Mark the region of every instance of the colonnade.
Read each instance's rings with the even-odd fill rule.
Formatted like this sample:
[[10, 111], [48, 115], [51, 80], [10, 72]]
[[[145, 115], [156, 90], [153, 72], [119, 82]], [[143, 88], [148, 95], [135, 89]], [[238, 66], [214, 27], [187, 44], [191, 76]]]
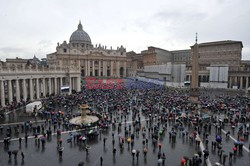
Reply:
[[47, 96], [50, 95], [55, 94], [53, 95], [62, 94], [61, 89], [64, 85], [68, 85], [69, 87], [69, 94], [71, 94], [73, 90], [77, 91], [78, 93], [81, 89], [81, 83], [80, 76], [76, 77], [43, 77], [31, 78], [33, 77], [27, 78], [12, 78], [0, 79], [0, 87], [1, 103], [1, 107], [5, 107], [7, 105], [5, 104], [10, 104], [14, 101], [17, 102], [30, 100], [28, 101], [37, 100], [38, 100]]

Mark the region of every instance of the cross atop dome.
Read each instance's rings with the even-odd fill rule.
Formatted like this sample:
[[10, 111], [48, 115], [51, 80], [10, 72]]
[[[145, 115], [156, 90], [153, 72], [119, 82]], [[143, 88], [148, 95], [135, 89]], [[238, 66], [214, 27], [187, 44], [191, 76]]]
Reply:
[[81, 21], [80, 19], [78, 26], [78, 30], [83, 30], [82, 23], [81, 25]]

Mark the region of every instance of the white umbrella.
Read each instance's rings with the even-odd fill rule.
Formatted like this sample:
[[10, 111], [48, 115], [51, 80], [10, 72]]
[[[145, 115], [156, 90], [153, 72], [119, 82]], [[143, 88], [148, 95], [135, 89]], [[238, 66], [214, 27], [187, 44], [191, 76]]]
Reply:
[[136, 150], [134, 149], [133, 148], [132, 153], [136, 153]]
[[162, 163], [164, 161], [161, 159], [162, 158], [158, 159], [158, 163]]

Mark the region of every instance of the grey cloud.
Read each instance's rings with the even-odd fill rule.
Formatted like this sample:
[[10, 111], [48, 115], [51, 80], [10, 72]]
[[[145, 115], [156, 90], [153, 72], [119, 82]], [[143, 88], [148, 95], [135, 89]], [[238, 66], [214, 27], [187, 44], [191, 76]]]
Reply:
[[0, 48], [0, 58], [1, 60], [5, 60], [7, 58], [17, 58], [15, 57], [24, 58], [30, 58], [34, 55], [31, 49], [26, 48], [12, 47], [4, 47]]
[[6, 53], [12, 53], [25, 51], [26, 50], [22, 48], [10, 47], [2, 47], [1, 49], [0, 47], [0, 51]]
[[52, 43], [53, 44], [51, 40], [42, 40], [38, 43], [39, 47], [44, 48], [51, 47]]

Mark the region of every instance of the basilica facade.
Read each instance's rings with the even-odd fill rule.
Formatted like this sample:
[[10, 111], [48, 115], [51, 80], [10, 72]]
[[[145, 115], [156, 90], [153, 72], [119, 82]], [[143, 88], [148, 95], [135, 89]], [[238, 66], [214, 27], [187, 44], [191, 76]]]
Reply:
[[65, 40], [62, 44], [58, 44], [56, 48], [56, 52], [47, 55], [48, 66], [62, 66], [66, 67], [71, 66], [76, 66], [80, 68], [81, 76], [85, 78], [90, 76], [97, 77], [113, 77], [117, 78], [126, 77], [127, 73], [127, 66], [126, 49], [122, 46], [116, 49], [108, 48], [99, 44], [94, 46], [91, 41], [91, 39], [87, 33], [83, 29], [81, 21], [78, 26], [76, 31], [73, 32], [68, 43]]

